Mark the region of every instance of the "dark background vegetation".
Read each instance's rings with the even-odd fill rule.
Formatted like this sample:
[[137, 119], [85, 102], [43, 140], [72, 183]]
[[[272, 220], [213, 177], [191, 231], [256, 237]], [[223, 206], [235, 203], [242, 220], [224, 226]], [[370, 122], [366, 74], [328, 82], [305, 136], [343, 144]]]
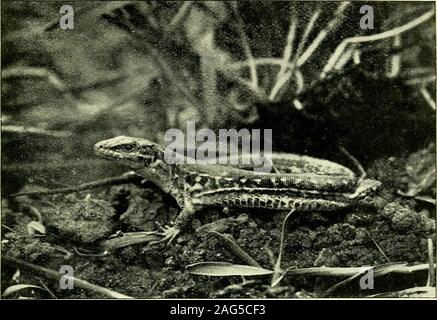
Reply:
[[[385, 78], [392, 39], [364, 45], [361, 65], [333, 76], [331, 80], [316, 82], [322, 68], [337, 45], [346, 37], [367, 33], [359, 28], [359, 3], [349, 6], [339, 28], [332, 32], [301, 70], [305, 80], [305, 86], [298, 98], [306, 108], [301, 112], [291, 104], [296, 95], [293, 82], [273, 101], [260, 97], [222, 70], [215, 78], [208, 75], [220, 68], [220, 59], [228, 63], [245, 60], [244, 42], [238, 31], [242, 27], [254, 57], [282, 57], [290, 22], [291, 5], [282, 2], [242, 3], [238, 5], [239, 19], [234, 19], [235, 12], [228, 3], [205, 3], [192, 5], [181, 19], [171, 24], [182, 4], [176, 3], [73, 2], [76, 13], [74, 30], [58, 29], [59, 9], [62, 2], [5, 2], [2, 9], [2, 71], [31, 67], [39, 68], [55, 79], [52, 83], [47, 76], [10, 76], [2, 80], [2, 111], [4, 124], [38, 128], [66, 133], [61, 137], [3, 131], [2, 167], [17, 178], [36, 174], [45, 167], [61, 166], [85, 172], [82, 166], [93, 162], [92, 147], [96, 141], [118, 135], [139, 136], [162, 142], [163, 133], [170, 127], [184, 127], [187, 120], [198, 120], [198, 127], [225, 128], [273, 128], [275, 150], [309, 153], [327, 157], [334, 157], [339, 143], [363, 162], [385, 155], [402, 154], [434, 141], [434, 112], [420, 95], [418, 87], [406, 84], [404, 79], [411, 79], [418, 69], [427, 69], [428, 75], [434, 73], [434, 24], [432, 20], [402, 35], [401, 73], [394, 79]], [[409, 21], [427, 11], [433, 5], [426, 3], [388, 3], [375, 5], [375, 31], [383, 31]], [[309, 3], [298, 4], [293, 10], [298, 18], [297, 43], [316, 8], [321, 8], [320, 18], [310, 34], [310, 40], [332, 19], [337, 3]], [[268, 93], [276, 80], [277, 66], [264, 65], [258, 68], [260, 86]], [[3, 184], [6, 192], [21, 186], [6, 178]], [[209, 45], [205, 40], [211, 32], [215, 37]], [[427, 84], [430, 94], [435, 92], [432, 81]], [[249, 78], [246, 68], [242, 77]], [[31, 173], [25, 172], [29, 164]]]

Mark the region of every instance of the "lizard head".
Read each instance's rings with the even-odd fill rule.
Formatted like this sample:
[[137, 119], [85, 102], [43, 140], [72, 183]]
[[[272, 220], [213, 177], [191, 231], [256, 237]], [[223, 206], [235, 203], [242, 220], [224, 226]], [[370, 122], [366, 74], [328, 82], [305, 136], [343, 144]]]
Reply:
[[133, 169], [140, 169], [150, 165], [163, 156], [163, 150], [159, 145], [146, 139], [122, 136], [118, 136], [107, 140], [100, 141], [94, 145], [94, 151], [98, 156], [112, 160], [115, 160], [127, 165]]

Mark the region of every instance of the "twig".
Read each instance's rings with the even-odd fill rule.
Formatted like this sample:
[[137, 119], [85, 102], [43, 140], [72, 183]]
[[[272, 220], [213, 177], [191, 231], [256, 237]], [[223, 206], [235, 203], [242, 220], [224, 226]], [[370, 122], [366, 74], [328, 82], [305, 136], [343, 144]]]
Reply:
[[192, 5], [192, 1], [186, 1], [181, 5], [176, 14], [172, 19], [168, 25], [165, 31], [166, 36], [167, 35], [173, 31], [174, 29], [181, 21], [186, 15], [189, 11]]
[[342, 145], [338, 146], [339, 150], [356, 166], [360, 173], [361, 174], [359, 179], [361, 180], [365, 179], [366, 175], [367, 175], [366, 172], [360, 162], [352, 155], [342, 146], [340, 146]]
[[[305, 57], [305, 60], [301, 60], [299, 59], [301, 55], [302, 51], [315, 24], [321, 12], [320, 10], [316, 10], [314, 14], [311, 16], [310, 20], [307, 25], [302, 38], [299, 43], [295, 54], [293, 60], [290, 64], [290, 69], [288, 73], [283, 74], [282, 78], [278, 79], [270, 94], [269, 99], [273, 101], [276, 97], [282, 87], [287, 83], [290, 78], [295, 75], [299, 68], [309, 57], [309, 55]], [[299, 88], [299, 94], [303, 89], [304, 88]], [[296, 80], [300, 80], [300, 78], [296, 78]], [[298, 95], [298, 92], [294, 93]], [[342, 5], [339, 6], [342, 7]]]
[[224, 244], [226, 244], [229, 249], [236, 255], [246, 263], [251, 266], [257, 267], [261, 268], [261, 267], [255, 259], [254, 259], [237, 245], [237, 244], [228, 237], [227, 236], [215, 231], [210, 231], [209, 233], [220, 239]]
[[53, 244], [52, 243], [53, 248], [58, 251], [64, 253], [64, 255], [63, 256], [65, 261], [67, 261], [71, 259], [74, 255], [73, 253], [69, 251], [64, 247], [59, 245]]
[[244, 30], [244, 25], [241, 17], [238, 11], [238, 8], [236, 3], [232, 3], [231, 7], [234, 11], [236, 22], [237, 30], [240, 36], [245, 53], [246, 56], [249, 64], [249, 67], [251, 75], [251, 82], [253, 87], [256, 88], [258, 87], [258, 78], [257, 74], [256, 65], [254, 62], [254, 58], [249, 43], [247, 36]]
[[432, 198], [424, 196], [414, 196], [414, 199], [428, 203], [429, 203], [435, 206], [436, 204], [436, 200]]
[[124, 299], [130, 299], [134, 298], [114, 291], [103, 287], [99, 286], [69, 275], [61, 274], [57, 271], [30, 263], [14, 257], [10, 257], [6, 255], [1, 257], [8, 262], [31, 270], [36, 272], [42, 274], [48, 278], [59, 280], [62, 276], [62, 278], [72, 280], [75, 286], [95, 292], [111, 298]]
[[285, 232], [286, 224], [289, 218], [296, 210], [292, 209], [286, 216], [283, 221], [281, 233], [281, 237], [279, 251], [275, 266], [274, 267], [274, 271], [272, 279], [271, 284], [272, 287], [276, 286], [285, 274], [286, 273], [283, 273], [281, 268], [282, 260], [282, 256], [285, 239]]
[[359, 64], [359, 59], [357, 59], [354, 55], [356, 51], [356, 48], [352, 46], [351, 47], [351, 48], [345, 50], [341, 56], [338, 60], [333, 69], [336, 70], [341, 70], [349, 61], [355, 57], [355, 64]]
[[420, 89], [420, 92], [421, 94], [424, 98], [430, 107], [435, 111], [436, 109], [436, 103], [432, 98], [428, 91], [427, 90], [423, 85]]
[[388, 274], [392, 273], [397, 270], [404, 267], [406, 263], [402, 264], [396, 263], [387, 263], [389, 264], [378, 265], [374, 267], [362, 267], [357, 273], [342, 281], [334, 285], [325, 291], [322, 296], [327, 296], [331, 295], [334, 291], [355, 279], [372, 270], [374, 278], [382, 276]]
[[28, 195], [44, 195], [59, 194], [70, 193], [90, 189], [96, 188], [107, 185], [114, 185], [130, 183], [140, 182], [144, 179], [133, 172], [127, 172], [120, 176], [104, 179], [82, 184], [74, 187], [71, 187], [40, 191], [27, 192], [11, 194], [11, 197], [23, 196]]
[[353, 53], [353, 61], [355, 65], [359, 65], [361, 62], [361, 52], [360, 50], [356, 48]]
[[48, 288], [42, 280], [40, 280], [40, 283], [42, 287], [46, 290], [53, 299], [58, 299], [56, 295]]
[[300, 68], [309, 58], [319, 46], [321, 42], [325, 39], [327, 35], [339, 26], [342, 21], [343, 16], [345, 9], [352, 3], [348, 2], [342, 2], [339, 6], [334, 13], [334, 19], [331, 20], [324, 29], [322, 29], [313, 41], [304, 52], [299, 58], [298, 56], [297, 65]]
[[[363, 270], [363, 267], [309, 267], [311, 268], [288, 269], [286, 274], [295, 276], [299, 275], [304, 276], [310, 276], [333, 277], [346, 277], [355, 275]], [[396, 274], [409, 274], [415, 272], [424, 271], [428, 271], [430, 267], [428, 263], [409, 266], [404, 263], [393, 264], [393, 270], [391, 270], [391, 273]], [[371, 267], [376, 269], [376, 266]]]
[[339, 288], [343, 286], [357, 278], [361, 276], [365, 273], [374, 268], [370, 267], [365, 268], [363, 267], [355, 274], [340, 282], [334, 285], [329, 288], [324, 292], [320, 295], [324, 297], [332, 295], [332, 293], [338, 289]]
[[372, 241], [383, 256], [387, 261], [389, 263], [391, 263], [390, 259], [389, 259], [383, 251], [382, 249], [374, 239], [371, 235], [370, 232], [369, 232], [365, 230], [365, 232], [369, 237]]
[[282, 75], [282, 77], [277, 80], [275, 84], [270, 93], [269, 98], [270, 101], [274, 101], [276, 97], [276, 96], [282, 87], [287, 83], [293, 72], [293, 70], [290, 70], [288, 71]]
[[302, 103], [301, 103], [299, 99], [294, 99], [293, 101], [293, 105], [297, 111], [298, 109], [299, 111], [304, 109], [304, 107]]
[[77, 247], [73, 247], [73, 251], [79, 256], [86, 257], [104, 257], [108, 255], [109, 253], [106, 249], [105, 251], [98, 253], [84, 253], [80, 251]]
[[435, 75], [431, 75], [429, 76], [428, 76], [420, 78], [414, 78], [406, 80], [405, 79], [405, 84], [408, 85], [421, 85], [423, 86], [430, 83], [434, 83], [436, 79], [436, 77]]
[[145, 232], [136, 232], [124, 233], [123, 236], [115, 238], [105, 240], [100, 243], [100, 247], [106, 250], [114, 250], [125, 247], [142, 243], [149, 242], [157, 241], [156, 233], [144, 231]]
[[403, 74], [405, 74], [411, 76], [432, 74], [434, 73], [434, 69], [433, 68], [425, 67], [419, 67], [415, 68], [411, 68], [405, 69], [403, 70]]
[[239, 76], [235, 75], [231, 73], [226, 73], [225, 76], [248, 88], [251, 91], [262, 101], [267, 101], [267, 95], [262, 88], [258, 87], [254, 87], [252, 83], [249, 81]]
[[287, 83], [291, 76], [294, 75], [296, 68], [296, 63], [300, 55], [315, 24], [321, 12], [320, 10], [316, 10], [311, 17], [306, 27], [303, 35], [299, 43], [294, 56], [293, 60], [290, 65], [290, 70], [281, 77], [275, 84], [270, 94], [269, 99], [271, 101], [275, 100], [276, 97], [281, 88]]
[[8, 226], [4, 224], [2, 224], [2, 228], [3, 227], [14, 233], [18, 234], [20, 233], [16, 231]]
[[414, 288], [410, 288], [403, 290], [399, 291], [385, 292], [377, 294], [366, 296], [366, 298], [412, 298], [410, 297], [419, 298], [435, 298], [436, 296], [436, 288], [434, 287], [412, 287]]
[[428, 11], [428, 12], [417, 18], [399, 27], [378, 34], [367, 36], [363, 36], [351, 37], [344, 40], [338, 45], [334, 52], [329, 59], [322, 72], [320, 76], [322, 79], [326, 77], [327, 73], [331, 71], [336, 64], [348, 44], [357, 43], [362, 43], [376, 41], [396, 36], [402, 33], [414, 28], [428, 20], [434, 15], [434, 11]]
[[279, 80], [284, 73], [288, 67], [290, 62], [290, 58], [293, 50], [293, 45], [297, 23], [297, 19], [296, 15], [292, 14], [290, 20], [290, 26], [287, 38], [282, 61], [280, 68], [277, 75], [277, 81]]
[[305, 45], [311, 32], [312, 31], [315, 24], [321, 13], [321, 12], [320, 8], [314, 12], [309, 21], [306, 27], [303, 35], [302, 38], [299, 43], [295, 54], [293, 64], [296, 64], [296, 62], [300, 56]]
[[53, 72], [47, 69], [39, 67], [18, 66], [16, 67], [10, 67], [2, 71], [1, 76], [2, 80], [15, 77], [22, 78], [28, 78], [33, 77], [42, 78], [46, 78], [48, 82], [54, 87], [60, 91], [64, 91], [66, 88], [62, 80]]
[[303, 90], [305, 85], [303, 76], [301, 72], [297, 69], [296, 69], [294, 73], [295, 77], [296, 85], [296, 89], [295, 93], [296, 95], [300, 94]]
[[[390, 68], [387, 74], [388, 79], [389, 78], [395, 78], [399, 75], [401, 67], [401, 53], [399, 52], [391, 57], [390, 62]], [[393, 42], [393, 48], [397, 49], [401, 47], [401, 37], [402, 36], [398, 35], [394, 37]]]
[[[283, 62], [283, 59], [267, 57], [262, 57], [260, 58], [254, 58], [253, 63], [255, 63], [255, 65], [263, 65], [268, 64], [281, 66]], [[238, 70], [242, 68], [250, 66], [249, 65], [249, 61], [245, 60], [243, 61], [239, 61], [231, 63], [230, 64], [226, 66], [228, 70]]]

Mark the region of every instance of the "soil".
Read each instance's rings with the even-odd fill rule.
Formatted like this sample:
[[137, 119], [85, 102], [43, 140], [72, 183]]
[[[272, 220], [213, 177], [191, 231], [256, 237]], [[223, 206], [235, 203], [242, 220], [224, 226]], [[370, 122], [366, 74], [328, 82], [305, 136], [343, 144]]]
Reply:
[[[152, 230], [173, 220], [179, 212], [176, 202], [157, 188], [127, 184], [80, 193], [48, 196], [22, 196], [3, 203], [2, 223], [11, 227], [3, 233], [3, 254], [57, 270], [63, 265], [72, 265], [75, 277], [136, 298], [286, 297], [319, 296], [326, 290], [342, 280], [337, 277], [285, 276], [275, 288], [270, 286], [271, 276], [251, 277], [213, 277], [192, 275], [185, 271], [185, 266], [199, 262], [217, 261], [247, 264], [220, 239], [205, 231], [215, 231], [228, 236], [264, 268], [272, 270], [279, 252], [282, 222], [287, 212], [275, 212], [264, 210], [232, 211], [224, 213], [221, 209], [206, 209], [198, 213], [186, 230], [169, 246], [163, 243], [153, 246], [142, 243], [111, 250], [105, 253], [102, 245], [105, 240], [119, 236], [123, 233]], [[316, 267], [351, 267], [374, 266], [392, 262], [426, 263], [428, 258], [427, 239], [435, 236], [434, 206], [422, 200], [399, 195], [399, 191], [411, 190], [426, 170], [406, 170], [411, 162], [427, 164], [434, 154], [434, 145], [405, 158], [378, 159], [368, 171], [368, 176], [382, 181], [382, 187], [368, 207], [347, 209], [340, 212], [316, 213], [296, 213], [288, 220], [281, 269]], [[393, 282], [393, 275], [382, 276], [372, 293], [399, 290], [411, 286], [424, 286], [428, 275], [426, 270]], [[48, 282], [53, 293], [59, 298], [98, 298], [100, 294], [82, 289], [62, 290]], [[368, 291], [359, 288], [358, 283], [353, 282], [330, 293], [333, 297], [370, 295]], [[39, 220], [34, 212], [39, 212], [46, 230], [44, 235], [35, 230], [33, 235], [29, 234], [28, 223]], [[10, 287], [16, 268], [3, 263], [3, 287]], [[35, 283], [35, 277], [45, 282], [44, 277], [22, 271], [19, 282]], [[419, 190], [422, 196], [435, 197], [435, 187]], [[28, 295], [40, 298], [48, 297], [45, 291], [28, 291]]]

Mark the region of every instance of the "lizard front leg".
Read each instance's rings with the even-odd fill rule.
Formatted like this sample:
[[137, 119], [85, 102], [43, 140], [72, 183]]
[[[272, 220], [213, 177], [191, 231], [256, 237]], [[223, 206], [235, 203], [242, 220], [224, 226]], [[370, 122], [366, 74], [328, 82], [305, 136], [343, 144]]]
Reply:
[[179, 214], [174, 222], [173, 226], [166, 226], [162, 228], [162, 232], [159, 235], [163, 237], [163, 239], [157, 242], [163, 242], [167, 241], [168, 245], [174, 240], [181, 231], [188, 223], [191, 219], [194, 214], [195, 214], [196, 210], [190, 198], [187, 195], [183, 200], [183, 206], [182, 210]]

